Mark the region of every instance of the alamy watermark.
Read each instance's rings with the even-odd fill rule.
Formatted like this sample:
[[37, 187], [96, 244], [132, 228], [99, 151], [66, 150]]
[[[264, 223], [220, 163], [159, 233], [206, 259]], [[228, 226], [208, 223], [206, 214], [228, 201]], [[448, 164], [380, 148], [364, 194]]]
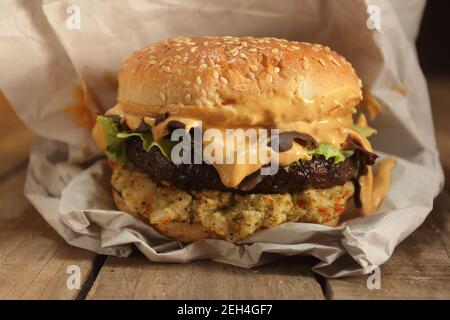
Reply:
[[66, 273], [69, 274], [66, 281], [66, 285], [67, 289], [72, 290], [77, 290], [81, 289], [81, 270], [79, 266], [77, 265], [69, 265], [66, 270]]
[[198, 120], [192, 134], [184, 129], [175, 129], [171, 134], [171, 141], [175, 141], [179, 142], [171, 149], [171, 159], [174, 164], [200, 164], [204, 162], [208, 164], [262, 164], [261, 175], [271, 175], [277, 172], [279, 168], [279, 154], [280, 136], [278, 129], [256, 129], [252, 128], [244, 129], [228, 129], [222, 130], [211, 128], [202, 131], [202, 122]]
[[370, 290], [379, 289], [377, 290], [381, 289], [381, 272], [379, 267], [375, 267], [371, 274], [368, 278], [366, 282], [367, 288]]
[[77, 30], [81, 29], [81, 10], [79, 6], [77, 5], [72, 4], [67, 7], [66, 12], [69, 15], [66, 20], [66, 28], [69, 30]]
[[379, 6], [377, 5], [368, 5], [367, 10], [368, 17], [366, 23], [366, 25], [369, 30], [373, 30], [380, 31], [381, 29], [381, 10]]

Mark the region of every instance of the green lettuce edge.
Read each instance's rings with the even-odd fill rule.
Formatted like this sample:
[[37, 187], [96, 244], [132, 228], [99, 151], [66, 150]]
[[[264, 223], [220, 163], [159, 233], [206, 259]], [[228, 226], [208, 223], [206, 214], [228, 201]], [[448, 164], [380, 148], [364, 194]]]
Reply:
[[113, 117], [97, 116], [96, 120], [102, 127], [105, 135], [106, 147], [105, 153], [108, 158], [113, 161], [123, 163], [127, 161], [126, 146], [126, 140], [132, 137], [139, 137], [142, 141], [144, 150], [148, 152], [151, 148], [156, 147], [160, 149], [163, 155], [167, 158], [169, 158], [172, 149], [176, 142], [165, 139], [154, 141], [151, 131], [139, 132], [131, 132], [121, 131], [119, 125], [120, 119]]

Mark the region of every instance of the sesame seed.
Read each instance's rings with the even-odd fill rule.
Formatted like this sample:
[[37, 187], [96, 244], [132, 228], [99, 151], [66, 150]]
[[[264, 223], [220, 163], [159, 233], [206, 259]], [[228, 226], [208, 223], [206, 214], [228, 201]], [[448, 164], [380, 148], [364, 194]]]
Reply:
[[191, 97], [191, 96], [189, 93], [185, 95], [185, 99], [188, 103], [190, 101]]
[[239, 53], [239, 51], [235, 50], [237, 51], [233, 51], [232, 54], [233, 57], [237, 56]]
[[324, 48], [326, 52], [331, 52], [331, 51], [330, 47], [326, 46]]
[[243, 54], [245, 53], [240, 53], [239, 56], [244, 59], [247, 58], [247, 55]]
[[280, 68], [279, 67], [275, 67], [274, 70], [275, 73], [279, 73], [280, 72]]
[[323, 59], [321, 58], [319, 58], [319, 63], [323, 66], [325, 67], [326, 65]]
[[303, 68], [305, 71], [308, 70], [309, 66], [309, 62], [307, 58], [308, 57], [304, 57], [303, 59], [303, 63], [302, 64]]
[[245, 41], [241, 43], [242, 47], [245, 47], [243, 48], [247, 47], [248, 43], [247, 45], [247, 41], [246, 43]]
[[250, 79], [255, 80], [256, 78], [255, 74], [250, 72], [248, 75]]
[[219, 73], [216, 71], [213, 72], [213, 77], [214, 79], [218, 79], [219, 77]]
[[199, 71], [202, 71], [207, 68], [207, 64], [204, 63], [199, 66]]
[[165, 72], [170, 73], [171, 72], [171, 68], [167, 66], [164, 66], [163, 69]]
[[201, 106], [202, 104], [202, 103], [200, 99], [196, 99], [195, 101], [196, 105]]
[[277, 48], [272, 48], [271, 51], [271, 53], [275, 54], [280, 50]]
[[185, 48], [181, 47], [179, 47], [175, 49], [177, 52], [181, 51]]
[[257, 48], [253, 47], [251, 48], [249, 48], [248, 51], [251, 52], [257, 52]]
[[156, 60], [150, 60], [148, 63], [151, 65], [153, 65], [157, 63]]
[[165, 101], [166, 100], [166, 96], [162, 93], [159, 94], [159, 95], [161, 99], [161, 100]]
[[339, 67], [342, 65], [333, 57], [331, 56], [329, 57], [332, 62], [333, 63], [337, 66]]
[[198, 76], [197, 75], [195, 82], [196, 80], [196, 84], [198, 85], [201, 85], [202, 82], [200, 77]]
[[190, 49], [191, 53], [192, 53], [196, 51], [198, 47], [193, 47]]
[[255, 72], [258, 71], [258, 67], [255, 65], [250, 65], [249, 68], [253, 71]]
[[363, 86], [362, 80], [360, 79], [358, 79], [358, 83], [360, 88], [364, 87]]
[[222, 77], [220, 77], [220, 81], [225, 85], [227, 85], [228, 84], [228, 80], [226, 78]]
[[200, 91], [200, 95], [203, 97], [206, 97], [206, 93], [205, 89], [202, 88]]
[[291, 46], [291, 48], [295, 50], [299, 50], [301, 48], [297, 46]]
[[183, 84], [184, 87], [186, 87], [190, 85], [190, 82], [188, 81], [184, 81]]
[[272, 75], [268, 74], [267, 77], [267, 81], [270, 83], [272, 83], [273, 77], [272, 79]]
[[204, 46], [208, 46], [209, 45], [209, 41], [204, 41], [203, 44]]
[[320, 51], [320, 47], [317, 45], [313, 45], [312, 48], [312, 50], [316, 52]]

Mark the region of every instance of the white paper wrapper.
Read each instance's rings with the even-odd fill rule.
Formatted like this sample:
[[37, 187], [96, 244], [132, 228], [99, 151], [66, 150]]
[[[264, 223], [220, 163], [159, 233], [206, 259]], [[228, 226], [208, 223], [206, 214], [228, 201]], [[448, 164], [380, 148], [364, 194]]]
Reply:
[[[417, 60], [414, 43], [425, 1], [292, 1], [288, 0], [176, 1], [129, 0], [125, 1], [57, 0], [52, 1], [3, 1], [0, 5], [0, 62], [3, 70], [0, 76], [0, 87], [24, 122], [40, 136], [32, 148], [25, 191], [28, 198], [53, 228], [70, 244], [100, 253], [121, 256], [129, 256], [133, 244], [151, 260], [166, 262], [185, 262], [206, 258], [243, 267], [252, 267], [272, 260], [278, 255], [309, 254], [321, 260], [313, 269], [321, 274], [330, 277], [367, 273], [388, 259], [396, 246], [422, 223], [432, 208], [433, 200], [443, 185], [443, 175], [438, 159], [426, 84]], [[351, 61], [364, 83], [384, 105], [384, 111], [374, 124], [380, 133], [372, 140], [380, 155], [392, 154], [398, 161], [389, 193], [376, 215], [351, 220], [335, 228], [312, 224], [290, 223], [259, 232], [240, 245], [218, 240], [205, 240], [186, 245], [164, 238], [149, 226], [122, 212], [114, 210], [109, 184], [109, 171], [103, 158], [95, 157], [100, 154], [94, 145], [88, 130], [75, 124], [66, 108], [74, 103], [73, 88], [85, 83], [103, 110], [113, 105], [115, 100], [114, 78], [124, 58], [147, 43], [179, 35], [238, 35], [273, 36], [327, 44]], [[367, 29], [367, 7], [370, 3], [380, 7], [381, 31]], [[78, 6], [81, 19], [81, 29], [67, 29], [68, 9], [70, 5]], [[406, 94], [394, 89], [400, 86], [408, 88]], [[79, 163], [90, 158], [89, 165]]]

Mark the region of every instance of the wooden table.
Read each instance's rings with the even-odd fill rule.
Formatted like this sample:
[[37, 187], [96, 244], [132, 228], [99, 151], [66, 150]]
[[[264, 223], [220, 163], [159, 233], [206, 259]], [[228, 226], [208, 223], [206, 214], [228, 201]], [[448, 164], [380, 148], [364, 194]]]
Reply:
[[[17, 118], [0, 98], [0, 135], [2, 139], [0, 146], [1, 161], [0, 166], [0, 299], [229, 299], [392, 299], [399, 298], [414, 299], [419, 298], [450, 299], [450, 198], [446, 191], [435, 201], [435, 209], [422, 226], [401, 244], [396, 249], [391, 259], [381, 267], [381, 290], [370, 290], [366, 288], [367, 276], [328, 280], [312, 273], [310, 269], [317, 261], [307, 257], [293, 257], [268, 265], [248, 270], [208, 261], [201, 261], [189, 264], [159, 264], [150, 262], [137, 252], [129, 258], [105, 257], [67, 245], [26, 200], [22, 193], [26, 171], [28, 151], [34, 136]], [[450, 79], [434, 79], [429, 81], [435, 117], [437, 135], [446, 177], [450, 178]], [[78, 265], [81, 270], [81, 289], [69, 290], [66, 285], [69, 265]]]

